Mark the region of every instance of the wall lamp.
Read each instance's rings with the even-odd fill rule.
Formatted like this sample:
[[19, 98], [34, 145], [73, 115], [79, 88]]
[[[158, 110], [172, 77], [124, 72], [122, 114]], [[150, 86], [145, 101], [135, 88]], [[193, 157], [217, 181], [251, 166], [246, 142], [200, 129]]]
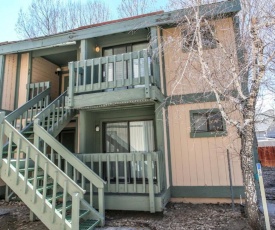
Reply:
[[95, 48], [95, 50], [97, 53], [100, 52], [100, 48], [99, 45], [96, 45]]
[[62, 71], [60, 67], [58, 67], [55, 72], [55, 75], [56, 73], [59, 77], [60, 75], [61, 77]]
[[95, 131], [98, 132], [100, 131], [100, 129], [99, 125], [96, 125], [95, 127]]

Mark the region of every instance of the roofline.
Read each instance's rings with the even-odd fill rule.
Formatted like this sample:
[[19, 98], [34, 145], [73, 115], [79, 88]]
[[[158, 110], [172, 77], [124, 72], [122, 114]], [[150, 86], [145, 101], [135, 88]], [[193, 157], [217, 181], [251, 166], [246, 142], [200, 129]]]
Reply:
[[[133, 31], [144, 28], [173, 24], [177, 22], [179, 18], [182, 18], [186, 15], [191, 14], [195, 10], [192, 8], [184, 8], [186, 9], [177, 10], [163, 13], [159, 12], [136, 16], [131, 18], [121, 19], [93, 25], [89, 28], [85, 29], [82, 27], [69, 31], [47, 36], [14, 42], [10, 43], [0, 44], [0, 55], [14, 53], [24, 52], [56, 45], [59, 44], [63, 44], [69, 42], [79, 41], [79, 40], [97, 37], [119, 33], [129, 31]], [[206, 17], [212, 17], [222, 15], [235, 14], [241, 10], [240, 0], [233, 0], [204, 5], [200, 6], [200, 14]]]

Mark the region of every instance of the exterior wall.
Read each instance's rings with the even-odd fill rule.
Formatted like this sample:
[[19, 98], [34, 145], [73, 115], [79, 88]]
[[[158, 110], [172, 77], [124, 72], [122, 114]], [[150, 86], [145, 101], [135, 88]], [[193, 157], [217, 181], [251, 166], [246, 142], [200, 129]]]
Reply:
[[10, 54], [6, 55], [4, 74], [3, 93], [2, 100], [2, 104], [1, 108], [4, 110], [10, 110], [10, 111], [14, 110], [15, 106], [15, 99], [16, 85], [17, 65], [17, 61], [18, 55], [16, 54]]
[[240, 159], [239, 154], [240, 146], [240, 142], [233, 127], [227, 127], [228, 135], [223, 137], [214, 137], [192, 138], [190, 136], [191, 127], [190, 126], [190, 118], [189, 111], [196, 109], [206, 109], [215, 107], [215, 103], [211, 102], [207, 103], [188, 104], [173, 106], [168, 107], [171, 154], [172, 182], [173, 186], [229, 186], [229, 179], [227, 155], [227, 149], [229, 149], [231, 156], [232, 182], [234, 186], [242, 186], [242, 175], [240, 165]]
[[18, 108], [26, 102], [26, 92], [27, 94], [26, 86], [28, 82], [28, 78], [29, 64], [29, 54], [27, 53], [21, 55], [20, 72], [18, 94], [19, 92], [18, 101]]
[[[179, 28], [170, 28], [168, 29], [163, 29], [163, 38], [166, 43], [164, 47], [165, 52], [164, 56], [165, 62], [166, 82], [167, 92], [168, 96], [174, 95], [189, 94], [210, 91], [209, 87], [202, 82], [198, 82], [198, 78], [197, 76], [201, 74], [199, 61], [197, 59], [196, 55], [183, 51], [181, 46], [182, 36]], [[213, 49], [209, 49], [204, 51], [205, 58], [213, 73], [216, 74], [217, 78], [222, 79], [221, 84], [227, 86], [227, 82], [230, 80], [227, 73], [227, 68], [230, 64], [229, 60], [224, 58], [224, 52], [219, 48], [215, 48]], [[224, 18], [211, 23], [215, 26], [215, 32], [217, 37], [223, 44], [227, 50], [235, 50], [236, 48], [233, 24], [232, 18]], [[237, 67], [237, 53], [235, 59]]]
[[59, 96], [59, 77], [55, 72], [58, 67], [58, 66], [40, 57], [35, 57], [37, 58], [33, 58], [32, 65], [32, 74], [31, 83], [42, 82], [50, 81], [51, 83], [51, 100], [52, 100]]

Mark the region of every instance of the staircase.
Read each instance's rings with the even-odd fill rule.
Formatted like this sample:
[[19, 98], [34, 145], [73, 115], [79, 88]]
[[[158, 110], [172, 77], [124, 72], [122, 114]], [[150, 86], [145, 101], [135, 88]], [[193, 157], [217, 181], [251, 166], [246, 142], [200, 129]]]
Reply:
[[[105, 183], [101, 178], [78, 159], [59, 142], [55, 138], [75, 115], [73, 110], [65, 108], [65, 100], [66, 92], [59, 97], [49, 105], [49, 97], [50, 89], [48, 88], [25, 104], [4, 118], [4, 113], [0, 113], [0, 140], [6, 140], [6, 144], [0, 143], [0, 177], [7, 185], [30, 209], [49, 229], [80, 229], [84, 230], [93, 229], [99, 225], [104, 226], [104, 216], [105, 211], [104, 204], [104, 187]], [[86, 191], [86, 186], [89, 186], [90, 193], [88, 201], [83, 198]], [[97, 210], [93, 208], [93, 202], [97, 202], [99, 209]], [[93, 191], [98, 193], [97, 200], [93, 197]]]

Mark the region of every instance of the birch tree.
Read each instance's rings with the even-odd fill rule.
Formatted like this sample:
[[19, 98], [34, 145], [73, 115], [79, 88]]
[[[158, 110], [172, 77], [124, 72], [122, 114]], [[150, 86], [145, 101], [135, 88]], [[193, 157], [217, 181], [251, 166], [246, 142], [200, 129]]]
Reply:
[[15, 29], [18, 35], [22, 38], [32, 38], [40, 36], [44, 36], [58, 33], [64, 31], [73, 29], [78, 27], [106, 21], [110, 19], [110, 11], [107, 5], [104, 4], [104, 2], [97, 0], [88, 0], [84, 3], [77, 1], [48, 0], [47, 0], [33, 0], [29, 6], [26, 10], [20, 9]]
[[156, 0], [150, 0], [152, 1], [144, 0], [121, 0], [121, 2], [118, 7], [117, 9], [119, 16], [123, 18], [126, 17], [130, 17], [143, 14], [149, 13], [157, 10], [157, 6], [156, 8], [155, 6], [158, 1]]
[[[163, 49], [173, 49], [173, 53], [183, 52], [185, 54], [175, 57], [174, 61], [178, 63], [174, 76], [170, 84], [172, 95], [182, 92], [186, 89], [185, 82], [196, 87], [196, 92], [202, 92], [205, 97], [210, 93], [215, 95], [216, 100], [216, 104], [227, 126], [234, 127], [241, 141], [240, 157], [245, 191], [246, 211], [249, 223], [255, 229], [260, 229], [260, 223], [254, 174], [254, 170], [255, 164], [253, 154], [253, 148], [255, 141], [255, 119], [256, 103], [259, 98], [259, 91], [267, 84], [270, 88], [275, 85], [266, 83], [274, 82], [275, 44], [275, 31], [274, 2], [268, 1], [257, 1], [241, 0], [242, 10], [234, 20], [237, 25], [239, 17], [239, 31], [235, 31], [235, 36], [236, 43], [229, 43], [225, 36], [234, 36], [234, 33], [229, 33], [230, 28], [226, 24], [217, 26], [216, 21], [223, 18], [224, 15], [216, 15], [215, 4], [209, 5], [209, 11], [201, 11], [201, 1], [188, 1], [189, 11], [183, 18], [179, 17], [178, 18], [176, 35], [171, 36], [166, 39], [163, 44]], [[176, 8], [182, 6], [187, 3], [182, 1], [170, 0], [174, 2]], [[220, 35], [224, 32], [224, 38]]]

